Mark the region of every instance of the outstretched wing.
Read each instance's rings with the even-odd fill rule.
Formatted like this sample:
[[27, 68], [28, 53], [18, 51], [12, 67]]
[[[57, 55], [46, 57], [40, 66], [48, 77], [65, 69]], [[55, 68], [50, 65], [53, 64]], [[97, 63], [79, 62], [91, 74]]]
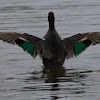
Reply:
[[71, 57], [76, 56], [82, 53], [82, 51], [83, 51], [88, 47], [91, 45], [95, 45], [100, 43], [100, 32], [93, 32], [89, 33], [90, 32], [81, 34], [80, 33], [78, 34], [68, 38], [64, 38], [63, 40], [66, 48], [65, 47], [66, 51], [66, 58], [70, 58]]
[[0, 32], [0, 40], [4, 40], [2, 41], [12, 44], [16, 44], [23, 48], [23, 50], [28, 52], [28, 53], [32, 55], [30, 56], [36, 57], [37, 55], [38, 53], [39, 55], [40, 49], [40, 41], [43, 40], [32, 35], [30, 35], [26, 33], [20, 34], [21, 33], [11, 32]]
[[93, 45], [99, 44], [100, 42], [100, 32], [93, 32], [89, 33], [90, 32], [86, 33], [83, 33], [83, 36], [89, 38], [87, 39], [91, 40]]

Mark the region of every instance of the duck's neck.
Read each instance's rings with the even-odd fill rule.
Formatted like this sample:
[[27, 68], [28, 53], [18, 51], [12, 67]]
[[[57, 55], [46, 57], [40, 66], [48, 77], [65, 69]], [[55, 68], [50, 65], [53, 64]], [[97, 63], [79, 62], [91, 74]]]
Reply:
[[49, 30], [54, 30], [55, 29], [55, 25], [54, 22], [49, 22]]

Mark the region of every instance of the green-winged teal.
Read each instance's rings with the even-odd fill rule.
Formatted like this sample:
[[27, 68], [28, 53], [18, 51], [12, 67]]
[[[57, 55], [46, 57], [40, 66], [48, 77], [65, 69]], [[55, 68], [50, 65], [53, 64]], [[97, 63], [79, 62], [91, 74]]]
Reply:
[[42, 60], [45, 67], [58, 66], [62, 66], [63, 62], [64, 63], [66, 57], [68, 59], [74, 56], [76, 56], [78, 55], [88, 47], [91, 45], [94, 45], [100, 43], [100, 32], [82, 33], [81, 35], [80, 33], [70, 37], [62, 39], [61, 38], [57, 32], [55, 28], [55, 19], [54, 14], [53, 12], [49, 12], [48, 16], [49, 28], [49, 29], [45, 36], [43, 37], [44, 39], [39, 38], [32, 35], [30, 35], [26, 33], [20, 34], [21, 33], [11, 32], [0, 32], [0, 40], [2, 40], [8, 43], [15, 44], [16, 44], [23, 48], [23, 50], [28, 52], [32, 56], [35, 58], [38, 54], [41, 58], [42, 56]]

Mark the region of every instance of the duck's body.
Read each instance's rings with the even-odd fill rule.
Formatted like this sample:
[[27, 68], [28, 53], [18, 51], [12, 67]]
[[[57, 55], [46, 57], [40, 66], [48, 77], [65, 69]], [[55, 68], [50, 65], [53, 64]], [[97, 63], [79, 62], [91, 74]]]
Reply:
[[65, 58], [69, 59], [71, 57], [79, 55], [79, 54], [92, 44], [94, 45], [100, 43], [100, 32], [96, 32], [86, 33], [74, 35], [74, 36], [62, 39], [61, 38], [57, 32], [55, 28], [55, 22], [54, 13], [52, 12], [51, 11], [48, 15], [49, 29], [45, 36], [43, 38], [45, 39], [41, 39], [32, 35], [26, 34], [28, 33], [21, 34], [13, 32], [0, 32], [0, 39], [4, 41], [12, 44], [16, 44], [23, 48], [25, 52], [26, 50], [31, 56], [36, 57], [38, 54], [41, 58], [42, 56], [42, 60], [45, 67], [49, 67], [62, 66], [65, 60]]
[[[44, 66], [62, 66], [63, 62], [64, 64], [65, 57], [61, 59], [63, 60], [59, 61], [59, 57], [60, 59], [63, 55], [64, 57], [64, 53], [62, 53], [62, 51], [63, 49], [64, 50], [64, 46], [61, 40], [61, 38], [55, 29], [56, 28], [52, 29], [52, 31], [50, 28], [44, 37], [46, 46], [45, 45], [45, 49], [47, 46], [49, 50], [53, 56], [52, 59], [48, 59], [44, 57], [42, 57], [43, 62]], [[61, 48], [62, 48], [62, 50], [60, 50]]]

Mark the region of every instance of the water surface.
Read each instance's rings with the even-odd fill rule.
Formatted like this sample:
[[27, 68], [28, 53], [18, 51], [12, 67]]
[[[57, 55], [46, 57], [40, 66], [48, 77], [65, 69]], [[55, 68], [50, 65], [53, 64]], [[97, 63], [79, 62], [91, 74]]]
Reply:
[[[48, 69], [44, 68], [41, 59], [38, 57], [34, 60], [30, 55], [25, 52], [20, 48], [16, 46], [9, 44], [0, 41], [0, 100], [64, 100], [68, 99], [69, 100], [100, 100], [100, 49], [100, 45], [98, 45], [88, 48], [86, 51], [76, 58], [68, 60], [67, 59], [62, 68], [58, 68]], [[52, 1], [48, 0], [8, 0], [0, 0], [0, 31], [5, 32], [16, 32], [25, 33], [23, 32], [29, 33], [38, 37], [43, 37], [47, 31], [48, 29], [48, 24], [47, 20], [48, 12], [52, 10], [55, 14], [56, 20], [56, 28], [58, 32], [62, 38], [74, 35], [81, 32], [81, 33], [88, 32], [100, 31], [100, 1], [98, 0], [56, 0]]]

